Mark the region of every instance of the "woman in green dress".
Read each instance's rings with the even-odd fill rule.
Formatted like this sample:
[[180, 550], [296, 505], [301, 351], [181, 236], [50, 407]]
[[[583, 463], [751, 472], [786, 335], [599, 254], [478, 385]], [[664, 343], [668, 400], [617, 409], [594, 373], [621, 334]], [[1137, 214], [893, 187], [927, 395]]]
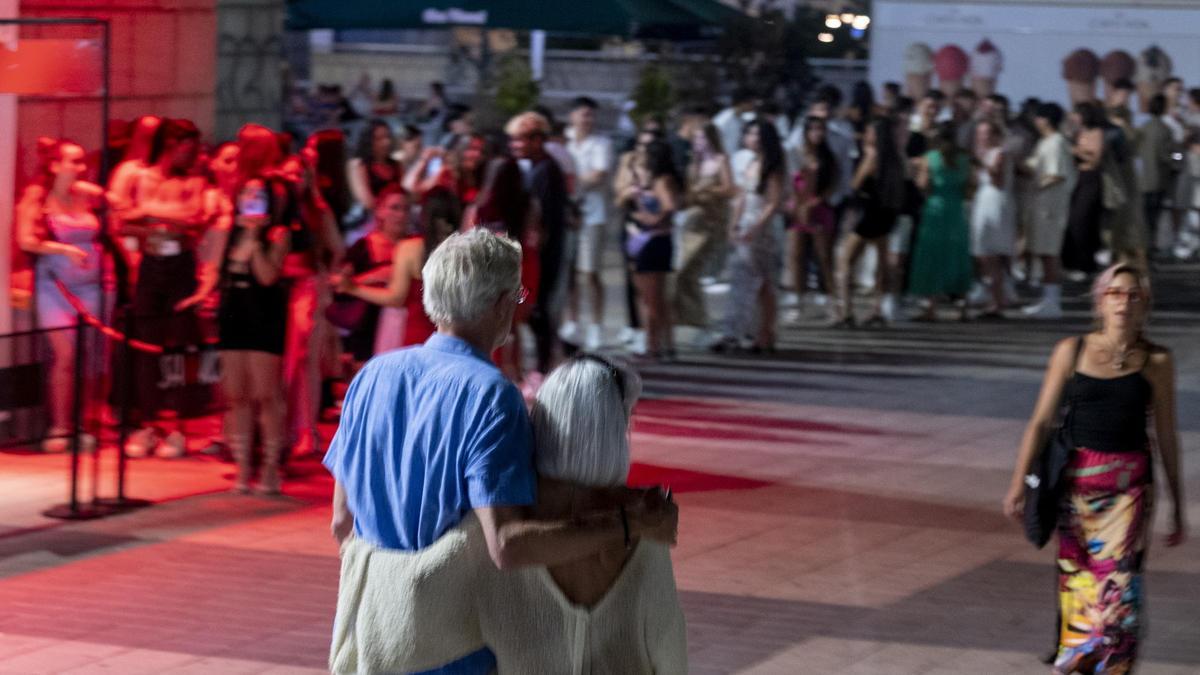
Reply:
[[[966, 296], [973, 281], [973, 270], [969, 247], [969, 229], [964, 201], [973, 184], [970, 158], [955, 142], [955, 127], [947, 122], [939, 126], [934, 142], [934, 149], [923, 157], [919, 165], [917, 183], [928, 195], [923, 208], [913, 253], [909, 281], [909, 293], [927, 298], [926, 310], [916, 319], [923, 322], [936, 320], [937, 299], [944, 296]], [[965, 304], [962, 318], [966, 318]]]

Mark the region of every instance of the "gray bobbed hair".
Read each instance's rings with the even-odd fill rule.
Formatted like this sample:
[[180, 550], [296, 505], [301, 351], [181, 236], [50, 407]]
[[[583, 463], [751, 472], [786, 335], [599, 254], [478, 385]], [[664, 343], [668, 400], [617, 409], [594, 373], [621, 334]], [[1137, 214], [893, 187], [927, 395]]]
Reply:
[[[545, 380], [532, 406], [531, 415], [536, 444], [535, 459], [539, 474], [544, 477], [592, 486], [617, 486], [625, 484], [630, 466], [629, 431], [630, 415], [642, 388], [640, 377], [624, 363], [606, 358], [603, 363], [591, 358], [575, 358], [564, 363]], [[617, 385], [623, 382], [623, 392]]]

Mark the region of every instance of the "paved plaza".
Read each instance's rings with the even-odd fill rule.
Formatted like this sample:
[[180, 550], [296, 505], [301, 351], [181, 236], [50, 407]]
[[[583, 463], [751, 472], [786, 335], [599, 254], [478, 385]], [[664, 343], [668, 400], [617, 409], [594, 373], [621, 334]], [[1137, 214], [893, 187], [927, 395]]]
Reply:
[[[1051, 647], [1054, 625], [1052, 552], [1033, 550], [998, 508], [1051, 345], [1058, 339], [1087, 329], [1089, 318], [1081, 287], [1071, 287], [1067, 322], [899, 324], [886, 330], [835, 331], [810, 325], [786, 329], [778, 356], [720, 358], [692, 352], [679, 364], [646, 366], [647, 392], [635, 415], [633, 483], [669, 483], [679, 497], [682, 527], [673, 558], [687, 622], [692, 673], [1045, 673], [1036, 656]], [[137, 513], [68, 525], [40, 517], [38, 511], [64, 497], [64, 458], [0, 454], [0, 673], [322, 673], [336, 594], [338, 560], [328, 532], [330, 480], [313, 460], [296, 464], [284, 498], [241, 497], [224, 492], [233, 468], [211, 459], [139, 460], [131, 466], [131, 493], [162, 501]], [[1149, 624], [1140, 673], [1200, 673], [1200, 534], [1172, 551], [1160, 546], [1166, 515], [1160, 507], [1147, 577]], [[1200, 268], [1174, 265], [1161, 274], [1151, 335], [1176, 350], [1190, 523], [1200, 522], [1200, 346]]]

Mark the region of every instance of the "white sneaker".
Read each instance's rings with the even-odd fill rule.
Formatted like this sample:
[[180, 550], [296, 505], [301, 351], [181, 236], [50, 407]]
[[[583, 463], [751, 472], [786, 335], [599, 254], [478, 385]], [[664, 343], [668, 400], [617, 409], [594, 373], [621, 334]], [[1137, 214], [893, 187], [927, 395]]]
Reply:
[[1022, 310], [1022, 315], [1027, 318], [1035, 319], [1054, 320], [1060, 319], [1064, 316], [1060, 305], [1056, 303], [1040, 302], [1035, 305], [1027, 307]]
[[618, 336], [618, 341], [623, 345], [631, 344], [634, 339], [636, 331], [627, 326], [621, 329]]
[[647, 353], [647, 336], [645, 330], [637, 330], [629, 347], [630, 352], [635, 355], [642, 356]]
[[587, 327], [584, 349], [588, 351], [594, 351], [600, 349], [603, 344], [603, 327], [599, 324], [592, 324]]
[[799, 294], [793, 291], [788, 291], [782, 295], [780, 302], [780, 307], [790, 307], [800, 305], [800, 298]]
[[186, 439], [183, 434], [178, 431], [173, 431], [164, 438], [157, 446], [155, 450], [156, 456], [160, 458], [171, 459], [182, 457], [186, 455]]
[[967, 298], [967, 302], [971, 305], [982, 305], [988, 302], [990, 295], [990, 291], [983, 283], [975, 282], [972, 286]]
[[785, 311], [782, 317], [783, 322], [788, 325], [798, 325], [802, 319], [802, 311], [799, 309], [792, 309]]
[[895, 321], [897, 310], [897, 301], [896, 296], [889, 294], [883, 297], [880, 306], [880, 314], [889, 323]]
[[[44, 439], [40, 447], [44, 453], [51, 454], [57, 454], [71, 451], [72, 441], [70, 437], [61, 435], [68, 433], [65, 430], [61, 431], [52, 431], [47, 434], [54, 437]], [[82, 433], [79, 437], [79, 449], [82, 454], [89, 454], [94, 452], [98, 443], [94, 435], [86, 433]]]
[[132, 433], [127, 440], [125, 447], [125, 452], [127, 457], [136, 458], [143, 458], [148, 456], [158, 444], [158, 431], [152, 428], [145, 428]]
[[1101, 249], [1095, 253], [1094, 258], [1095, 262], [1102, 268], [1108, 267], [1113, 261], [1113, 251], [1106, 249]]
[[578, 334], [578, 324], [573, 321], [567, 321], [560, 327], [559, 336], [564, 342], [574, 343]]

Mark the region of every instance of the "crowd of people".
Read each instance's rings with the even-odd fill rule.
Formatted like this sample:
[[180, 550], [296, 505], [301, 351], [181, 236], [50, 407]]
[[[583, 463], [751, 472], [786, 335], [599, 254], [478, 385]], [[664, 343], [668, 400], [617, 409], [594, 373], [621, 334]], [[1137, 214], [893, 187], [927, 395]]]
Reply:
[[[321, 446], [315, 423], [331, 401], [330, 382], [350, 376], [375, 354], [425, 340], [435, 329], [422, 310], [422, 264], [451, 233], [480, 227], [512, 237], [523, 248], [522, 279], [529, 296], [494, 359], [530, 399], [546, 374], [577, 349], [625, 348], [638, 357], [669, 362], [677, 358], [677, 335], [716, 352], [772, 353], [780, 324], [821, 318], [833, 327], [883, 327], [896, 320], [937, 321], [940, 303], [952, 302], [961, 318], [999, 319], [1019, 315], [1043, 319], [1060, 318], [1063, 275], [1085, 278], [1107, 261], [1138, 265], [1191, 256], [1200, 242], [1200, 93], [1173, 79], [1135, 115], [1130, 107], [1131, 84], [1115, 81], [1103, 102], [1081, 101], [1068, 112], [1053, 102], [1025, 101], [1014, 115], [1005, 96], [931, 90], [914, 102], [889, 83], [877, 96], [864, 82], [847, 99], [837, 87], [821, 86], [794, 120], [747, 90], [737, 90], [726, 109], [687, 108], [670, 120], [646, 116], [628, 140], [599, 130], [597, 102], [584, 96], [572, 101], [564, 124], [544, 107], [517, 116], [502, 130], [476, 131], [471, 109], [451, 103], [436, 82], [422, 111], [435, 130], [370, 119], [353, 139], [337, 126], [318, 129], [303, 139], [249, 124], [232, 143], [206, 147], [196, 126], [185, 120], [145, 117], [131, 123], [107, 187], [86, 182], [85, 150], [70, 142], [43, 139], [38, 177], [25, 188], [18, 211], [18, 244], [36, 258], [39, 326], [70, 326], [75, 313], [53, 282], [60, 282], [97, 314], [114, 293], [128, 299], [132, 337], [166, 347], [214, 341], [222, 353], [222, 389], [229, 412], [223, 442], [240, 458], [258, 438], [271, 465]], [[182, 455], [187, 445], [170, 391], [134, 386], [139, 428], [127, 445], [130, 455]], [[624, 272], [624, 324], [618, 336], [605, 324], [606, 268]], [[64, 448], [70, 397], [54, 385], [46, 449]], [[55, 383], [70, 377], [72, 344], [65, 334], [53, 337]], [[137, 357], [136, 382], [161, 380], [161, 362]], [[722, 317], [709, 309], [711, 285], [729, 284]], [[88, 369], [90, 388], [104, 390], [102, 363]], [[101, 269], [107, 243], [119, 275]], [[278, 471], [269, 468], [262, 482], [275, 490]], [[283, 394], [259, 385], [283, 380]], [[866, 314], [856, 294], [870, 291]]]
[[[552, 670], [567, 658], [619, 672], [686, 672], [685, 636], [667, 549], [675, 540], [678, 514], [667, 490], [628, 490], [628, 428], [641, 385], [634, 368], [596, 351], [621, 345], [644, 360], [674, 361], [679, 327], [691, 328], [692, 343], [719, 353], [773, 354], [780, 326], [821, 314], [831, 328], [882, 328], [897, 320], [941, 321], [945, 302], [961, 320], [1062, 317], [1062, 279], [1096, 277], [1093, 293], [1099, 331], [1058, 346], [1005, 501], [1006, 512], [1020, 514], [1024, 480], [1065, 396], [1073, 408], [1072, 432], [1088, 446], [1071, 460], [1073, 510], [1061, 527], [1064, 636], [1057, 656], [1064, 669], [1095, 660], [1102, 653], [1076, 634], [1091, 603], [1079, 579], [1112, 571], [1079, 547], [1080, 537], [1122, 543], [1110, 552], [1124, 572], [1109, 579], [1126, 616], [1136, 616], [1149, 475], [1145, 428], [1152, 407], [1174, 507], [1173, 544], [1183, 538], [1171, 355], [1144, 337], [1151, 265], [1194, 255], [1200, 242], [1200, 93], [1173, 79], [1132, 112], [1132, 83], [1112, 82], [1103, 102], [1024, 102], [1014, 114], [1005, 96], [930, 91], [911, 101], [897, 87], [819, 88], [795, 120], [743, 89], [725, 109], [688, 108], [671, 120], [645, 117], [626, 143], [597, 129], [598, 103], [585, 96], [572, 101], [565, 124], [544, 107], [518, 114], [500, 131], [476, 131], [470, 110], [431, 91], [431, 130], [370, 118], [353, 139], [335, 125], [299, 137], [248, 123], [233, 142], [208, 147], [192, 121], [148, 116], [130, 123], [107, 186], [90, 183], [86, 149], [64, 138], [38, 141], [38, 172], [23, 190], [17, 210], [17, 244], [33, 261], [36, 317], [52, 349], [45, 451], [63, 451], [72, 440], [72, 378], [79, 372], [89, 425], [127, 423], [129, 457], [185, 455], [182, 356], [216, 346], [220, 369], [198, 368], [219, 382], [224, 430], [212, 441], [235, 458], [235, 490], [278, 494], [285, 460], [324, 448], [316, 427], [338, 381], [351, 381], [325, 463], [336, 479], [333, 531], [345, 549], [332, 669], [410, 669], [454, 661], [461, 672]], [[403, 631], [384, 637], [371, 626], [392, 599], [428, 631], [452, 610], [457, 618], [418, 658], [385, 653]], [[470, 573], [471, 592], [398, 597], [430, 568], [453, 580], [475, 549], [491, 561]], [[81, 344], [71, 331], [80, 312], [108, 318], [114, 309], [133, 349], [119, 354], [94, 331]], [[606, 270], [623, 276], [624, 330], [610, 336], [606, 322]], [[533, 651], [523, 643], [552, 617], [561, 622], [579, 619], [574, 636], [547, 638]], [[1084, 482], [1113, 452], [1132, 459], [1136, 486], [1120, 471]], [[708, 286], [729, 284], [722, 317], [710, 311]], [[118, 422], [110, 405], [124, 388], [134, 403]], [[387, 115], [396, 95], [385, 87], [370, 114]], [[1131, 663], [1137, 635], [1128, 638], [1109, 652]], [[133, 373], [127, 382], [111, 364], [127, 362]], [[424, 603], [464, 600], [426, 613]], [[1110, 526], [1121, 510], [1142, 514]], [[857, 290], [871, 294], [865, 316]]]

